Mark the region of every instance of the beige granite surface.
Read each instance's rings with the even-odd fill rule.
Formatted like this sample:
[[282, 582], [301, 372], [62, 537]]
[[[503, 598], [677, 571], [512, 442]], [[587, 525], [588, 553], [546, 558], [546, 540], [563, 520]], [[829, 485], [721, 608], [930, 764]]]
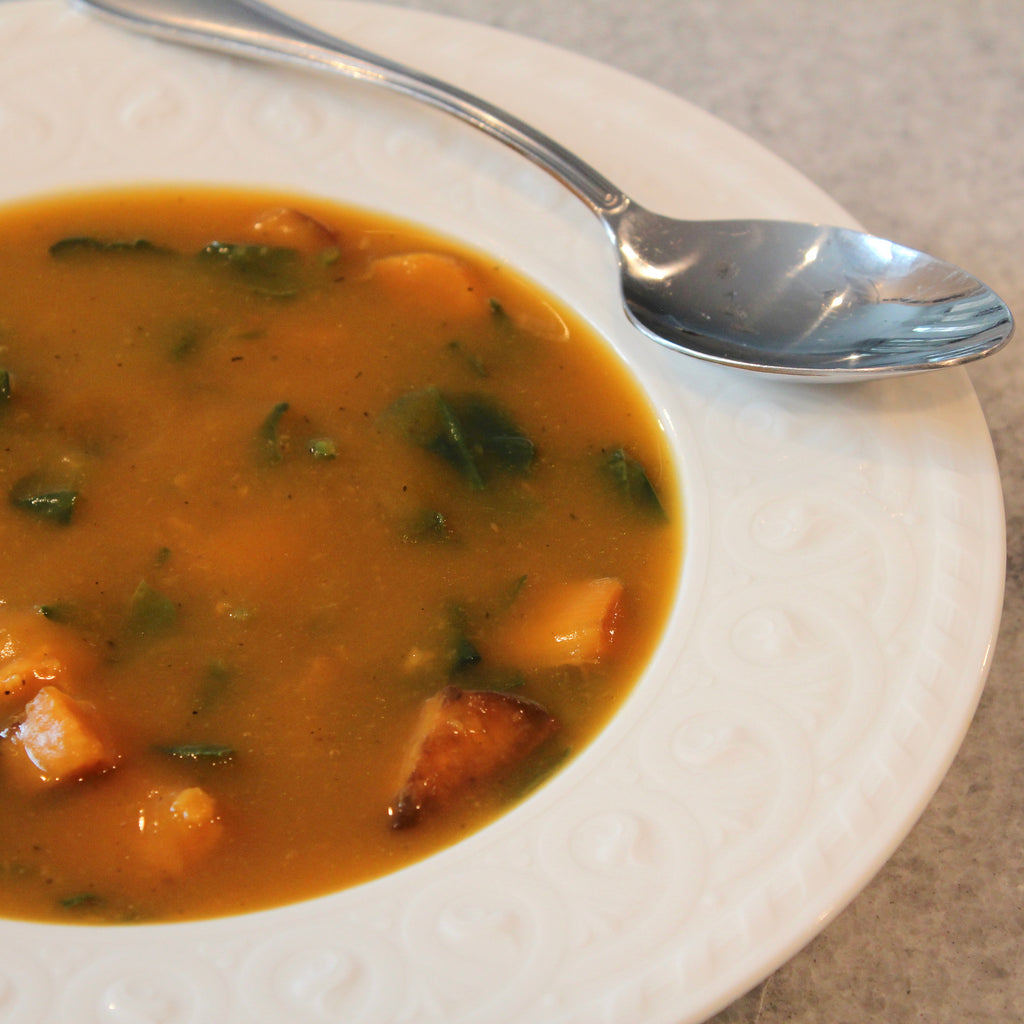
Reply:
[[[497, 25], [583, 53], [659, 84], [717, 115], [775, 151], [829, 192], [869, 229], [948, 258], [990, 282], [1024, 320], [1024, 2], [1020, 0], [404, 0], [404, 4]], [[1010, 1024], [1024, 1020], [1024, 640], [1024, 339], [970, 371], [994, 436], [1004, 484], [1008, 527], [1008, 575], [1003, 627], [985, 694], [957, 761], [921, 820], [877, 878], [815, 941], [756, 989], [716, 1016], [713, 1024]]]

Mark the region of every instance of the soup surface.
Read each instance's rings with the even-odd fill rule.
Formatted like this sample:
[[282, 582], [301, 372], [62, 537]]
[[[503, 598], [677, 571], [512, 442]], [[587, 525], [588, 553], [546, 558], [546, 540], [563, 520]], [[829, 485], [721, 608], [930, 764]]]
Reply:
[[193, 187], [61, 197], [10, 207], [0, 217], [0, 619], [0, 914], [74, 922], [168, 921], [249, 911], [313, 896], [389, 872], [440, 849], [495, 818], [593, 737], [625, 697], [655, 646], [673, 597], [683, 539], [676, 483], [659, 423], [616, 357], [575, 318], [504, 268], [408, 225], [306, 198]]

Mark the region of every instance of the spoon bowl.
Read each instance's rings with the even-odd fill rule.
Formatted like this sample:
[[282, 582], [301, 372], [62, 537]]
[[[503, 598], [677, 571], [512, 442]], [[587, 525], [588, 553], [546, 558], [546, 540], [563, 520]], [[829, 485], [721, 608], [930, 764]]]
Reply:
[[853, 229], [770, 220], [682, 221], [661, 217], [631, 203], [614, 226], [620, 243], [624, 303], [631, 320], [652, 338], [694, 356], [743, 368], [833, 379], [865, 378], [897, 372], [907, 373], [962, 363], [991, 353], [1007, 342], [1013, 325], [1006, 305], [980, 281], [955, 267], [917, 251]]
[[695, 221], [674, 219], [648, 211], [561, 144], [507, 112], [463, 90], [323, 32], [257, 0], [71, 0], [129, 29], [171, 41], [259, 60], [303, 65], [386, 86], [446, 111], [504, 143], [556, 177], [599, 217], [617, 253], [624, 309], [630, 320], [647, 336], [685, 354], [729, 366], [827, 381], [862, 379], [946, 367], [978, 359], [999, 350], [1013, 334], [1013, 319], [1006, 304], [984, 283], [947, 262], [887, 240], [847, 228], [766, 220]]

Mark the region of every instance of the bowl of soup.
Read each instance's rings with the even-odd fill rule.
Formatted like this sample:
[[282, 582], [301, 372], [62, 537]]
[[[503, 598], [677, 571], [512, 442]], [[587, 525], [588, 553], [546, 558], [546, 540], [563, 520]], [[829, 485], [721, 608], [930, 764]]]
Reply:
[[[979, 696], [999, 615], [1003, 561], [1001, 505], [990, 440], [963, 372], [829, 389], [698, 364], [639, 336], [622, 314], [613, 255], [593, 215], [549, 176], [454, 120], [369, 85], [247, 64], [128, 37], [53, 0], [0, 4], [0, 525], [4, 569], [0, 583], [0, 1017], [19, 1024], [337, 1022], [349, 1024], [702, 1020], [759, 980], [824, 926], [882, 864], [941, 780]], [[288, 0], [289, 11], [458, 83], [539, 124], [650, 206], [684, 217], [761, 216], [850, 224], [848, 214], [775, 158], [682, 101], [604, 67], [508, 34], [415, 12], [334, 0]]]
[[17, 870], [0, 900], [2, 913], [58, 921], [169, 921], [257, 910], [335, 891], [412, 863], [482, 827], [590, 741], [624, 701], [659, 640], [678, 582], [682, 516], [672, 455], [653, 411], [621, 361], [579, 319], [506, 268], [405, 223], [297, 196], [193, 187], [110, 190], [14, 205], [0, 216], [0, 275], [6, 283], [2, 385], [5, 446], [0, 527], [10, 565], [0, 608], [4, 789], [2, 843]]

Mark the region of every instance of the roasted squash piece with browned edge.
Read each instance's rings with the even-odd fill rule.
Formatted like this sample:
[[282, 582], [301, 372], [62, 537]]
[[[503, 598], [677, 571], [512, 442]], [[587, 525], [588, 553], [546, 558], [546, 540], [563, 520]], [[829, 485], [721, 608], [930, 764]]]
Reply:
[[423, 813], [439, 808], [477, 784], [494, 779], [520, 763], [558, 730], [558, 723], [541, 704], [505, 692], [463, 690], [455, 686], [448, 686], [425, 701], [410, 742], [403, 766], [403, 784], [388, 810], [393, 828], [406, 828], [417, 823]]

